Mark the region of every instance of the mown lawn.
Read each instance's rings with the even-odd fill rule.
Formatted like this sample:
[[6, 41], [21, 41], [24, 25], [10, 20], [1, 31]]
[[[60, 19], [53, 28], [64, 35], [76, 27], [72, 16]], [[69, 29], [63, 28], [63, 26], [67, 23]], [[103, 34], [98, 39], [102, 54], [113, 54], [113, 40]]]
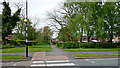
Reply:
[[78, 57], [84, 58], [93, 57], [118, 57], [118, 54], [120, 57], [120, 54], [116, 53], [76, 53], [74, 54], [73, 55], [73, 56]]
[[[52, 51], [52, 49], [50, 45], [51, 44], [39, 44], [32, 46], [28, 46], [29, 52], [48, 52]], [[15, 47], [13, 48], [6, 48], [2, 49], [2, 53], [15, 53], [26, 52], [25, 49], [26, 51], [26, 47]]]
[[16, 60], [24, 58], [24, 55], [0, 55], [0, 59], [5, 60]]
[[77, 48], [75, 49], [63, 49], [63, 51], [68, 52], [101, 52], [114, 51], [118, 51], [120, 48], [105, 48], [107, 49], [103, 48]]

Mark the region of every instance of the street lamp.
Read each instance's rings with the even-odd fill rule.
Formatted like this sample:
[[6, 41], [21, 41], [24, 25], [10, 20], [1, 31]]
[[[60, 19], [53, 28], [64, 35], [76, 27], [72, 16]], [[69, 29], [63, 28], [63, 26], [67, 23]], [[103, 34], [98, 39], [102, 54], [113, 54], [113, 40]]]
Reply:
[[27, 0], [26, 1], [26, 19], [24, 21], [26, 25], [26, 57], [28, 57], [28, 33], [27, 29], [28, 17], [28, 13], [27, 8], [28, 10], [27, 4]]

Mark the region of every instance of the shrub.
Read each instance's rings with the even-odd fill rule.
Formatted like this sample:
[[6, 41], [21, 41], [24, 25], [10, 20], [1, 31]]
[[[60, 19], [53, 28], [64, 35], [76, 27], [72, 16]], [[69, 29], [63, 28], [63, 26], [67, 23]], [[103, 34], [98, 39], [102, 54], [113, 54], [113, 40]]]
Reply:
[[10, 45], [18, 45], [18, 42], [14, 40], [10, 40]]
[[86, 43], [72, 42], [64, 42], [60, 43], [57, 43], [57, 47], [64, 48], [115, 48], [119, 46], [115, 43]]
[[14, 48], [16, 46], [8, 46], [4, 45], [3, 47], [2, 45], [2, 49], [10, 48]]
[[[38, 42], [34, 41], [28, 41], [27, 45], [28, 43], [28, 46], [30, 46], [34, 45]], [[26, 45], [26, 40], [16, 40], [22, 45]]]
[[24, 40], [17, 40], [21, 45], [25, 45], [26, 43], [26, 41]]
[[62, 47], [62, 43], [57, 43], [57, 47]]
[[115, 48], [119, 46], [115, 43], [96, 43], [96, 46], [100, 48]]
[[63, 42], [61, 43], [57, 43], [57, 47], [66, 48], [78, 48], [80, 46], [78, 44], [80, 43], [70, 42]]

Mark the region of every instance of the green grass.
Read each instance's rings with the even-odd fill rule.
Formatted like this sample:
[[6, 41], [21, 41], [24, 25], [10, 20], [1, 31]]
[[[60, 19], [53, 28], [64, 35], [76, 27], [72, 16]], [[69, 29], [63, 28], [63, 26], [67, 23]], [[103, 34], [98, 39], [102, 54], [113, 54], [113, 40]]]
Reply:
[[[52, 49], [50, 45], [51, 44], [41, 44], [43, 45], [38, 44], [33, 46], [28, 46], [29, 52], [47, 52], [52, 51]], [[16, 47], [14, 48], [6, 48], [2, 49], [2, 53], [16, 53], [25, 52], [26, 48], [25, 50], [26, 47]]]
[[[73, 54], [73, 56], [78, 57], [84, 58], [93, 57], [118, 57], [118, 53], [77, 53]], [[119, 56], [120, 56], [120, 55], [119, 54]]]
[[5, 60], [16, 60], [24, 58], [24, 55], [0, 55], [0, 59]]
[[120, 49], [120, 48], [106, 48], [107, 49], [103, 48], [77, 48], [75, 49], [63, 49], [63, 51], [68, 52], [100, 52], [113, 51], [118, 51], [118, 49]]

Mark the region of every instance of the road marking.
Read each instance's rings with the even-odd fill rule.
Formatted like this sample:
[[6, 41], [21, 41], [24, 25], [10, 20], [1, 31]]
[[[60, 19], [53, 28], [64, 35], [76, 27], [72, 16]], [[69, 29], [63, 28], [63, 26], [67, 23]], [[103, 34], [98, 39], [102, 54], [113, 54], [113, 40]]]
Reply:
[[88, 61], [90, 60], [86, 59], [84, 60]]
[[[47, 66], [71, 66], [76, 65], [74, 63], [70, 63], [70, 61], [68, 60], [55, 60], [51, 61], [37, 61], [32, 62], [35, 63], [30, 66], [44, 66], [42, 67]], [[46, 62], [46, 64], [44, 63]], [[37, 63], [38, 63], [38, 64], [37, 65]], [[42, 63], [44, 64], [41, 64]]]
[[30, 65], [33, 66], [47, 66], [44, 64], [33, 64], [35, 65]]
[[120, 58], [108, 58], [111, 59], [120, 59]]
[[57, 64], [47, 64], [47, 66], [72, 66], [76, 64], [73, 63], [61, 63]]
[[96, 62], [91, 62], [94, 63]]
[[44, 61], [35, 61], [32, 63], [44, 63]]
[[16, 66], [16, 64], [13, 64], [13, 66]]
[[58, 60], [60, 61], [56, 60], [58, 61], [46, 61], [46, 63], [50, 63], [59, 62], [69, 62], [69, 60]]
[[104, 59], [88, 59], [91, 60], [108, 60], [119, 59], [117, 58], [108, 58]]

